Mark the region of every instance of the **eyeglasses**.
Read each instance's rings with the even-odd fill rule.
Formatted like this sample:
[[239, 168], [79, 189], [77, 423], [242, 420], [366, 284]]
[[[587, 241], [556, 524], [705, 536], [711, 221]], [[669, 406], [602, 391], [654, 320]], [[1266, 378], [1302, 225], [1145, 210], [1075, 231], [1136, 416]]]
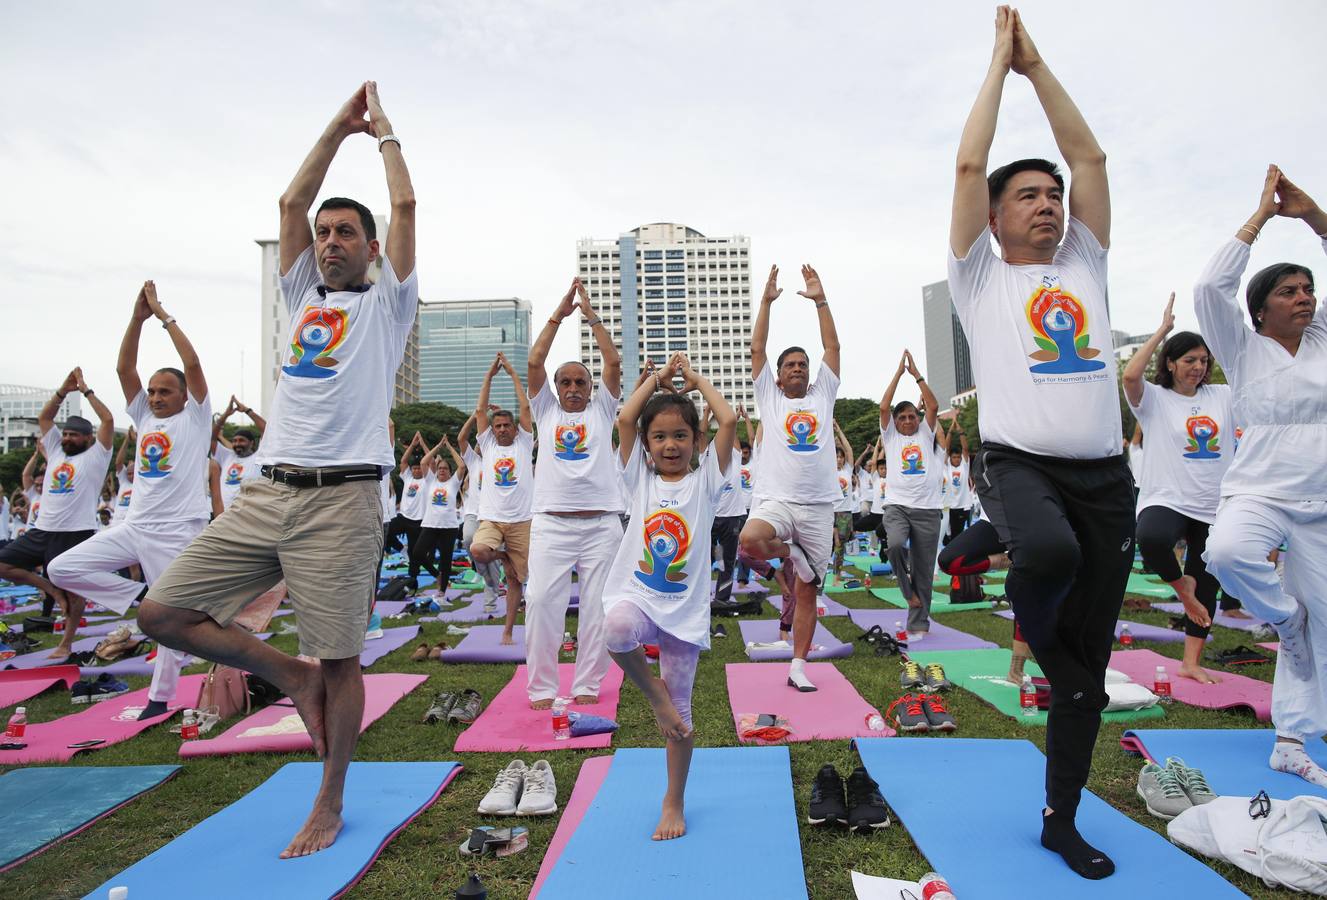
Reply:
[[1250, 800], [1249, 814], [1252, 819], [1265, 818], [1270, 814], [1270, 799], [1265, 790], [1262, 790]]

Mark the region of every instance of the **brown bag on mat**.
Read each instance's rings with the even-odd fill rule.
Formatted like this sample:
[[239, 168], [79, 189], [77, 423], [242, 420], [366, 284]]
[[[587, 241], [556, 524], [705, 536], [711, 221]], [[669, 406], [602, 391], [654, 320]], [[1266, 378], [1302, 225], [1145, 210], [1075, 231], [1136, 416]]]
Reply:
[[268, 591], [249, 603], [233, 621], [253, 634], [266, 631], [272, 617], [287, 595], [286, 584], [282, 579]]
[[246, 674], [235, 668], [214, 663], [209, 670], [205, 678], [196, 707], [203, 710], [215, 707], [220, 718], [224, 720], [236, 715], [247, 715], [250, 711], [250, 700]]

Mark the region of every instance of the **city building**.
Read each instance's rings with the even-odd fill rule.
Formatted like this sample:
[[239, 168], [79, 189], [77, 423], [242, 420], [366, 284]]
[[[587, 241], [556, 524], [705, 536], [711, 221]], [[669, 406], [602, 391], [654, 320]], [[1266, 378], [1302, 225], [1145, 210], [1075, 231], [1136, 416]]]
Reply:
[[[278, 240], [256, 240], [261, 250], [261, 330], [259, 383], [262, 387], [261, 403], [255, 406], [263, 415], [270, 414], [277, 380], [282, 366], [288, 363], [290, 354], [290, 324], [280, 286]], [[393, 406], [419, 401], [419, 321], [417, 313], [397, 374]], [[374, 216], [379, 242], [385, 240], [388, 224], [385, 216]], [[369, 268], [368, 279], [375, 283], [383, 268], [381, 255]], [[256, 405], [250, 398], [239, 398], [250, 405]]]
[[[503, 353], [525, 382], [531, 339], [531, 303], [518, 298], [483, 300], [428, 301], [421, 303], [418, 326], [419, 346], [419, 396], [421, 401], [445, 403], [461, 410], [473, 410], [485, 375], [498, 352]], [[508, 409], [516, 410], [516, 396], [511, 380], [504, 372], [494, 378], [490, 401]]]
[[[685, 225], [655, 222], [632, 230], [614, 239], [581, 239], [577, 247], [577, 270], [599, 315], [623, 354], [623, 390], [633, 387], [646, 360], [662, 365], [673, 352], [685, 351], [732, 404], [742, 403], [755, 414], [754, 389], [750, 375], [751, 294], [750, 239], [745, 236], [709, 237]], [[596, 382], [602, 373], [602, 363], [592, 331], [581, 316], [579, 348]]]
[[[38, 421], [40, 412], [55, 393], [54, 389], [0, 383], [0, 452], [6, 452], [14, 448], [32, 446], [40, 440]], [[81, 407], [82, 394], [74, 392], [67, 395], [58, 408], [55, 418], [58, 425], [72, 415], [83, 415]]]
[[960, 396], [972, 391], [975, 386], [969, 346], [953, 304], [948, 284], [946, 280], [923, 286], [923, 318], [926, 355], [926, 376], [938, 401], [948, 407], [960, 401]]
[[1118, 361], [1126, 362], [1148, 341], [1152, 338], [1153, 333], [1138, 335], [1130, 335], [1123, 331], [1112, 329], [1111, 333], [1115, 356]]

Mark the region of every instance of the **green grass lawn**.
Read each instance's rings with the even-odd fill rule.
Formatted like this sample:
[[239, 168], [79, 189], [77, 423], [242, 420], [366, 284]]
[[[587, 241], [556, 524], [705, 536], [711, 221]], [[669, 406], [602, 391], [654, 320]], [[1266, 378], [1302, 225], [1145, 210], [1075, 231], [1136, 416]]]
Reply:
[[[391, 843], [350, 896], [361, 898], [449, 897], [472, 869], [480, 874], [494, 900], [526, 897], [557, 823], [557, 816], [514, 820], [530, 829], [530, 849], [514, 857], [473, 863], [461, 860], [456, 849], [475, 824], [496, 824], [474, 810], [510, 754], [452, 752], [456, 728], [419, 723], [434, 693], [445, 688], [474, 687], [488, 700], [510, 679], [514, 665], [450, 665], [408, 662], [410, 645], [384, 658], [367, 671], [428, 673], [430, 679], [362, 735], [356, 760], [459, 760], [465, 767], [439, 800]], [[73, 838], [4, 875], [5, 895], [10, 898], [78, 897], [246, 793], [287, 762], [312, 760], [311, 754], [247, 755], [188, 761], [180, 775]], [[817, 900], [852, 898], [849, 871], [916, 879], [930, 869], [901, 823], [869, 837], [804, 825], [808, 791], [817, 769], [831, 762], [845, 775], [858, 764], [848, 741], [791, 743], [792, 774], [809, 895]], [[702, 656], [695, 689], [693, 711], [698, 747], [737, 746], [726, 692], [723, 665], [745, 661], [736, 619], [725, 619], [729, 633]], [[1106, 724], [1099, 735], [1089, 788], [1126, 814], [1164, 835], [1164, 823], [1149, 816], [1134, 791], [1140, 761], [1123, 753], [1118, 743], [1126, 724]], [[953, 691], [947, 701], [958, 722], [957, 737], [1031, 739], [1044, 751], [1044, 729], [1023, 727], [961, 689]], [[131, 740], [102, 750], [80, 753], [70, 765], [131, 765], [176, 763], [179, 738], [160, 725]], [[834, 662], [865, 698], [881, 710], [898, 695], [898, 658], [876, 658], [859, 645], [855, 656]], [[629, 682], [623, 688], [615, 747], [662, 746], [649, 707]], [[1249, 714], [1203, 711], [1173, 703], [1163, 725], [1172, 728], [1262, 728]], [[996, 617], [984, 608], [945, 616], [943, 623], [1009, 647], [1013, 623]], [[556, 772], [559, 804], [565, 803], [583, 760], [609, 751], [567, 751], [545, 754]], [[71, 707], [66, 691], [54, 690], [26, 703], [30, 722], [48, 721], [84, 707]], [[1216, 865], [1218, 871], [1251, 897], [1272, 897], [1260, 881], [1230, 866]], [[1253, 643], [1250, 635], [1217, 627], [1213, 648]], [[846, 617], [828, 617], [823, 623], [844, 641], [861, 633]], [[863, 590], [835, 595], [848, 607], [881, 607]], [[1169, 617], [1160, 613], [1127, 611], [1129, 619], [1165, 626]], [[1036, 796], [1009, 816], [1037, 817], [1043, 798]], [[444, 624], [424, 624], [423, 639], [446, 641]], [[1144, 645], [1178, 660], [1181, 643]], [[1271, 680], [1272, 665], [1242, 668], [1242, 674]], [[294, 637], [273, 637], [272, 645], [295, 653]], [[946, 740], [942, 735], [918, 735], [897, 740]], [[131, 688], [146, 687], [148, 678], [133, 678]], [[919, 777], [944, 778], [939, 771], [920, 773]], [[167, 888], [188, 895], [186, 884]]]

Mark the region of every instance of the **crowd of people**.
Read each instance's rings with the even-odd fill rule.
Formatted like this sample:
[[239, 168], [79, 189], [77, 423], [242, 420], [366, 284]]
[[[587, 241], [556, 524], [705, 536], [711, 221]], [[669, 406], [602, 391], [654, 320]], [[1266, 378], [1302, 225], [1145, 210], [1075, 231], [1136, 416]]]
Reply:
[[[557, 662], [574, 581], [579, 599], [574, 702], [595, 703], [609, 666], [617, 664], [649, 700], [667, 747], [668, 784], [655, 839], [684, 834], [684, 793], [692, 747], [691, 694], [699, 656], [710, 644], [710, 609], [755, 575], [774, 580], [784, 599], [780, 629], [793, 646], [787, 688], [815, 692], [806, 667], [823, 582], [846, 577], [844, 555], [861, 534], [891, 567], [906, 600], [908, 641], [926, 643], [935, 570], [971, 576], [1007, 556], [1007, 595], [1016, 617], [1014, 672], [1034, 657], [1051, 683], [1041, 842], [1086, 879], [1110, 876], [1115, 864], [1078, 833], [1075, 817], [1107, 699], [1104, 678], [1137, 541], [1144, 563], [1172, 587], [1188, 618], [1181, 676], [1213, 682], [1198, 658], [1222, 591], [1278, 631], [1271, 767], [1327, 785], [1302, 743], [1327, 733], [1327, 584], [1314, 562], [1327, 547], [1327, 481], [1319, 464], [1327, 432], [1327, 345], [1307, 267], [1283, 262], [1258, 271], [1246, 285], [1247, 324], [1237, 296], [1253, 243], [1273, 219], [1299, 219], [1327, 243], [1327, 213], [1275, 166], [1268, 168], [1256, 211], [1217, 251], [1193, 291], [1201, 332], [1174, 332], [1173, 294], [1155, 333], [1116, 377], [1107, 300], [1111, 207], [1105, 152], [1011, 8], [997, 9], [993, 58], [959, 140], [948, 250], [948, 284], [970, 348], [981, 407], [975, 447], [906, 351], [881, 396], [879, 436], [857, 454], [834, 418], [842, 346], [820, 273], [803, 264], [799, 294], [819, 323], [819, 359], [797, 345], [769, 354], [769, 322], [783, 292], [774, 266], [760, 295], [749, 349], [760, 427], [725, 398], [686, 353], [648, 360], [635, 385], [624, 386], [622, 356], [583, 283], [574, 280], [534, 342], [525, 374], [498, 354], [457, 438], [399, 440], [389, 416], [395, 376], [416, 309], [415, 196], [401, 147], [371, 81], [359, 88], [322, 133], [280, 201], [280, 283], [291, 320], [290, 349], [267, 420], [235, 398], [215, 417], [200, 357], [149, 281], [136, 296], [116, 367], [132, 429], [106, 486], [114, 430], [111, 409], [76, 367], [41, 412], [41, 441], [3, 518], [12, 540], [0, 550], [0, 578], [39, 587], [70, 623], [55, 657], [69, 654], [86, 601], [126, 614], [137, 603], [139, 626], [160, 643], [146, 716], [166, 709], [186, 654], [243, 668], [275, 684], [293, 700], [326, 766], [310, 817], [283, 855], [306, 855], [331, 844], [341, 827], [341, 792], [364, 705], [359, 659], [387, 545], [406, 539], [411, 583], [425, 570], [447, 586], [455, 547], [464, 547], [483, 580], [484, 606], [505, 615], [505, 643], [523, 609], [531, 707], [545, 710], [560, 693]], [[1042, 158], [988, 166], [1004, 85], [1011, 72], [1030, 80], [1069, 172]], [[378, 141], [391, 203], [390, 229], [381, 243], [370, 210], [352, 199], [330, 197], [307, 217], [340, 144], [361, 132]], [[300, 658], [277, 651], [232, 622], [248, 603], [283, 577], [299, 621]], [[601, 376], [579, 359], [546, 368], [561, 323], [577, 312], [596, 340]], [[138, 372], [141, 330], [159, 321], [178, 355], [180, 367]], [[98, 418], [54, 421], [61, 402], [77, 390]], [[1147, 443], [1123, 440], [1120, 387]], [[517, 408], [490, 406], [494, 378], [512, 380]], [[238, 412], [253, 422], [226, 438], [222, 426]], [[659, 675], [646, 662], [645, 644], [659, 646]], [[918, 401], [899, 398], [905, 377], [916, 385]], [[368, 265], [382, 257], [381, 276], [369, 284]], [[1218, 361], [1230, 383], [1210, 383]]]

